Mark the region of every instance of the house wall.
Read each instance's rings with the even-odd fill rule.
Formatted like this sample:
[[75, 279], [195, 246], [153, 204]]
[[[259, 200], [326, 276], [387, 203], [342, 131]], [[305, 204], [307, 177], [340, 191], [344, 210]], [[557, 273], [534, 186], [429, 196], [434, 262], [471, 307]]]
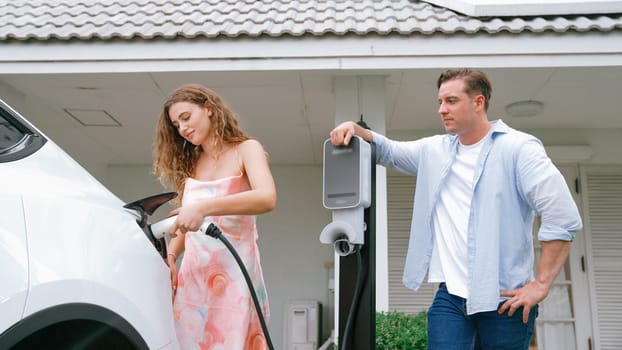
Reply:
[[[317, 300], [323, 305], [322, 330], [322, 340], [329, 336], [332, 325], [332, 296], [327, 288], [333, 256], [333, 247], [319, 243], [319, 234], [322, 229], [331, 219], [329, 211], [322, 207], [322, 167], [318, 166], [271, 166], [277, 189], [278, 200], [276, 209], [270, 213], [258, 216], [257, 221], [261, 259], [271, 310], [269, 323], [270, 337], [276, 348], [282, 348], [284, 313], [288, 302], [295, 300]], [[100, 180], [123, 200], [127, 202], [165, 191], [151, 173], [151, 167], [147, 165], [116, 166], [107, 167], [105, 174]], [[164, 217], [171, 207], [163, 206], [153, 216], [158, 219]]]
[[586, 161], [581, 161], [582, 164], [622, 164], [622, 158], [617, 150], [622, 149], [622, 129], [613, 129], [552, 129], [524, 130], [537, 137], [543, 142], [545, 146], [558, 145], [589, 145], [592, 150], [592, 157]]

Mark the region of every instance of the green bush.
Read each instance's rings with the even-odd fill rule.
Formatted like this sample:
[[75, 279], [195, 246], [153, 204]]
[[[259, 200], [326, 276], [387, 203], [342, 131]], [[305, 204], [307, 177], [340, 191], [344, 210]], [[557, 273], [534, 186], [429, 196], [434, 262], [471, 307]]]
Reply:
[[400, 312], [393, 311], [391, 312], [376, 312], [376, 350], [425, 350], [427, 346], [427, 314], [423, 311], [416, 315]]

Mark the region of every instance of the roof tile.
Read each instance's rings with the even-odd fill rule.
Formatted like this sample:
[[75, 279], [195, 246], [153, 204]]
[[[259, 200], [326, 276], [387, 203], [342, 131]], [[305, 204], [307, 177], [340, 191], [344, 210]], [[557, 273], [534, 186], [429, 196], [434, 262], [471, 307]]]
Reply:
[[62, 2], [52, 3], [46, 0], [0, 0], [0, 40], [14, 39], [21, 40], [75, 39], [84, 40], [99, 38], [104, 40], [118, 38], [125, 39], [140, 38], [149, 39], [161, 37], [166, 39], [204, 37], [233, 37], [244, 36], [257, 37], [300, 36], [304, 35], [319, 36], [330, 33], [338, 35], [378, 33], [382, 35], [447, 34], [462, 32], [467, 34], [507, 32], [511, 33], [551, 31], [555, 32], [576, 31], [610, 31], [622, 29], [622, 14], [594, 16], [503, 17], [485, 18], [470, 17], [420, 1], [410, 0], [166, 0], [66, 0]]

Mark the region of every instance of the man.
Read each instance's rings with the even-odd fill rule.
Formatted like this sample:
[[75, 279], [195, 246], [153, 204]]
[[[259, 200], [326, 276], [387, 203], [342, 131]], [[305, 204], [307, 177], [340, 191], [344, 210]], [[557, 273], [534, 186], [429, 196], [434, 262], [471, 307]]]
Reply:
[[[546, 297], [569, 252], [571, 242], [582, 225], [579, 213], [563, 177], [547, 156], [541, 142], [531, 135], [512, 129], [500, 120], [489, 121], [487, 115], [492, 89], [488, 77], [480, 70], [461, 69], [444, 71], [438, 79], [438, 112], [447, 133], [408, 142], [394, 141], [351, 122], [341, 123], [330, 134], [333, 145], [347, 145], [354, 134], [376, 144], [377, 163], [417, 176], [417, 180], [410, 239], [403, 278], [405, 286], [414, 290], [418, 289], [427, 273], [429, 282], [439, 283], [439, 287], [428, 313], [428, 349], [528, 349], [537, 313], [538, 303]], [[537, 240], [541, 241], [541, 256], [535, 279], [533, 274], [534, 254], [532, 236], [534, 213], [542, 217]]]

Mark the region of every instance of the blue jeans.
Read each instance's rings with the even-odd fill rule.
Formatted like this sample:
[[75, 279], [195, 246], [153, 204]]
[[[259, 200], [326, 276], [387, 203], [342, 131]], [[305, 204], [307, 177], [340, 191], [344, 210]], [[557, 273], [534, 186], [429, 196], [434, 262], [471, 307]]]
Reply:
[[431, 306], [428, 311], [428, 350], [486, 350], [490, 349], [501, 350], [527, 350], [532, 336], [538, 309], [537, 305], [530, 310], [529, 321], [526, 325], [522, 321], [522, 306], [510, 318], [507, 313], [500, 314], [496, 311], [482, 312], [470, 315], [466, 314], [466, 299], [449, 294], [444, 283], [441, 283]]

